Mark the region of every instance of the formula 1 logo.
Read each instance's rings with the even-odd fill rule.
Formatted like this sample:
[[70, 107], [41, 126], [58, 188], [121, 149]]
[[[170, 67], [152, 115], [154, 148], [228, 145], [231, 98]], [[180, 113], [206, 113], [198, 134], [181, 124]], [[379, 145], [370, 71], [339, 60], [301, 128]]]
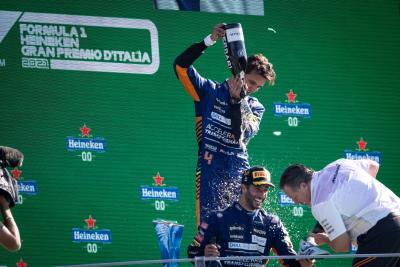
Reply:
[[151, 186], [140, 186], [140, 196], [142, 200], [155, 200], [154, 205], [156, 210], [164, 211], [168, 205], [164, 201], [179, 201], [179, 189], [176, 187], [167, 187], [164, 183], [165, 178], [161, 176], [158, 171], [157, 174], [152, 177], [154, 182]]
[[[16, 23], [19, 34], [19, 40], [14, 40], [12, 50], [19, 45], [20, 60], [23, 68], [88, 71], [148, 74], [154, 74], [158, 70], [160, 62], [159, 55], [158, 32], [154, 23], [146, 19], [136, 19], [104, 17], [30, 12], [0, 11], [1, 28], [0, 33], [0, 44]], [[11, 53], [3, 56], [10, 57], [15, 53]], [[6, 59], [12, 61], [12, 57]]]
[[77, 156], [81, 157], [82, 161], [91, 162], [95, 156], [92, 152], [102, 153], [106, 151], [106, 143], [105, 139], [101, 137], [93, 138], [93, 135], [89, 132], [91, 132], [91, 128], [90, 128], [84, 123], [82, 127], [80, 127], [81, 134], [77, 137], [67, 137], [66, 141], [67, 151], [83, 151]]
[[293, 127], [297, 127], [301, 121], [297, 117], [307, 118], [311, 118], [311, 114], [312, 112], [310, 104], [306, 103], [299, 103], [296, 99], [297, 96], [291, 88], [287, 94], [286, 92], [287, 99], [283, 102], [273, 102], [273, 112], [274, 116], [281, 117], [287, 117], [288, 126]]
[[360, 159], [370, 159], [375, 161], [380, 164], [381, 164], [382, 160], [381, 156], [381, 152], [377, 151], [372, 151], [370, 152], [367, 148], [367, 144], [368, 144], [364, 139], [363, 137], [360, 137], [359, 141], [356, 142], [358, 147], [356, 150], [344, 150], [344, 158], [349, 159], [355, 160]]
[[13, 177], [17, 182], [18, 190], [19, 194], [17, 204], [23, 204], [24, 200], [25, 198], [26, 200], [26, 196], [30, 196], [37, 195], [38, 191], [38, 189], [37, 182], [32, 180], [25, 181], [21, 174], [22, 174], [23, 171], [19, 170], [18, 168], [14, 168], [11, 172], [11, 173]]
[[86, 224], [83, 228], [72, 228], [72, 242], [77, 243], [85, 243], [84, 247], [88, 253], [97, 253], [100, 248], [99, 244], [111, 244], [112, 238], [112, 234], [110, 230], [106, 229], [99, 229], [95, 224], [97, 220], [92, 217], [90, 214], [87, 219], [84, 220]]

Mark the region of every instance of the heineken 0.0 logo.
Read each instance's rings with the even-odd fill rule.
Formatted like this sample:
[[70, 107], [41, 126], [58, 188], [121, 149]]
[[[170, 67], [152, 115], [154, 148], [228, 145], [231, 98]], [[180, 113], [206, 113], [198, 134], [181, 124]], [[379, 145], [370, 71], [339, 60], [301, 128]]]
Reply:
[[91, 133], [91, 129], [84, 123], [82, 127], [80, 127], [81, 134], [79, 134], [79, 137], [70, 136], [66, 138], [66, 146], [68, 151], [79, 151], [80, 153], [78, 156], [85, 162], [91, 162], [95, 156], [93, 153], [95, 152], [100, 153], [104, 153], [106, 150], [106, 140], [101, 137], [96, 137], [95, 139]]

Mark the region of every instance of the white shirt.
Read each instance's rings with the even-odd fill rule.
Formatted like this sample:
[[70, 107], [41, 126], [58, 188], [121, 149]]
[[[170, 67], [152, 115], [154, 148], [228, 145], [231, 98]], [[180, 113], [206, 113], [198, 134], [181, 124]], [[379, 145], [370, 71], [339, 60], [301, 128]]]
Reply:
[[[313, 174], [311, 185], [311, 209], [313, 215], [323, 226], [331, 241], [347, 231], [353, 241], [356, 241], [358, 236], [365, 233], [377, 223], [381, 219], [385, 217], [391, 212], [400, 212], [400, 199], [394, 193], [368, 173], [371, 161], [367, 160], [356, 160], [340, 159], [331, 163], [321, 170]], [[373, 163], [378, 167], [379, 163]]]

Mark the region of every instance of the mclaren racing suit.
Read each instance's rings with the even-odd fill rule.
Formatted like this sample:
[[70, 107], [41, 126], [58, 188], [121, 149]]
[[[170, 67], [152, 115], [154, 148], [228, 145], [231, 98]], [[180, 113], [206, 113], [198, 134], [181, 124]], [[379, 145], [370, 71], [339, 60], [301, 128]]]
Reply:
[[[271, 248], [276, 255], [296, 255], [285, 227], [277, 216], [268, 214], [262, 209], [258, 209], [250, 212], [243, 209], [237, 201], [225, 210], [214, 213], [198, 226], [198, 232], [194, 239], [188, 248], [188, 256], [191, 258], [200, 256], [204, 256], [204, 249], [207, 244], [214, 243], [219, 246], [220, 257], [241, 256], [269, 256]], [[236, 267], [240, 266], [253, 267], [259, 267], [268, 263], [264, 260], [250, 259], [252, 260], [225, 260], [221, 262], [224, 267]], [[293, 259], [289, 260], [280, 261], [282, 266], [300, 266], [299, 262]]]
[[227, 82], [219, 83], [203, 78], [191, 64], [200, 56], [207, 47], [204, 41], [191, 46], [175, 59], [174, 68], [177, 76], [194, 101], [196, 119], [195, 123], [198, 146], [198, 159], [196, 171], [196, 213], [198, 222], [203, 219], [213, 211], [224, 208], [238, 199], [242, 172], [249, 167], [248, 156], [246, 146], [250, 139], [257, 133], [264, 110], [263, 106], [255, 97], [247, 96], [238, 103], [232, 103]]

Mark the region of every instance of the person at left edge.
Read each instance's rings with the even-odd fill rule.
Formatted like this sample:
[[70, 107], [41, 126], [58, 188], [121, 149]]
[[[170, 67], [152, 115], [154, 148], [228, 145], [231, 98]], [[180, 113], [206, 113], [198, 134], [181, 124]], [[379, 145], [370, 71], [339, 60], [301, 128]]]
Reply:
[[[219, 39], [224, 36], [223, 24], [217, 24], [206, 38], [200, 42], [192, 45], [176, 58], [174, 64], [174, 69], [178, 78], [186, 90], [192, 97], [194, 101], [196, 121], [196, 131], [198, 146], [198, 160], [196, 170], [196, 209], [197, 223], [205, 218], [211, 212], [225, 207], [237, 199], [240, 192], [240, 181], [242, 172], [249, 167], [248, 155], [246, 146], [251, 138], [255, 136], [259, 129], [259, 125], [265, 109], [258, 99], [249, 95], [256, 92], [267, 82], [273, 86], [276, 77], [272, 64], [261, 54], [251, 55], [248, 59], [245, 76], [243, 82], [239, 77], [233, 76], [221, 83], [207, 79], [200, 75], [192, 65], [208, 47], [212, 46]], [[240, 91], [243, 86], [246, 95], [242, 100], [240, 97]]]
[[12, 252], [18, 251], [21, 247], [21, 242], [19, 230], [10, 208], [14, 207], [18, 199], [18, 193], [17, 182], [11, 175], [7, 169], [7, 167], [13, 168], [22, 166], [24, 156], [19, 150], [10, 147], [0, 146], [0, 212], [3, 218], [3, 222], [0, 222], [0, 244], [9, 251]]
[[[261, 207], [266, 198], [269, 187], [275, 187], [271, 182], [270, 174], [268, 170], [261, 166], [255, 166], [243, 172], [241, 186], [241, 193], [238, 202], [234, 202], [231, 206], [222, 211], [218, 211], [213, 213], [198, 226], [198, 232], [192, 242], [188, 247], [188, 256], [192, 258], [200, 256], [213, 257], [248, 256], [269, 256], [271, 248], [277, 255], [286, 255], [291, 256], [296, 255], [286, 229], [278, 216], [269, 214]], [[252, 267], [262, 267], [268, 261], [251, 259], [253, 260], [224, 260], [220, 262], [223, 267], [237, 267], [241, 266]], [[312, 266], [315, 261], [303, 260], [287, 259], [279, 261], [281, 265], [291, 267], [296, 266]]]

